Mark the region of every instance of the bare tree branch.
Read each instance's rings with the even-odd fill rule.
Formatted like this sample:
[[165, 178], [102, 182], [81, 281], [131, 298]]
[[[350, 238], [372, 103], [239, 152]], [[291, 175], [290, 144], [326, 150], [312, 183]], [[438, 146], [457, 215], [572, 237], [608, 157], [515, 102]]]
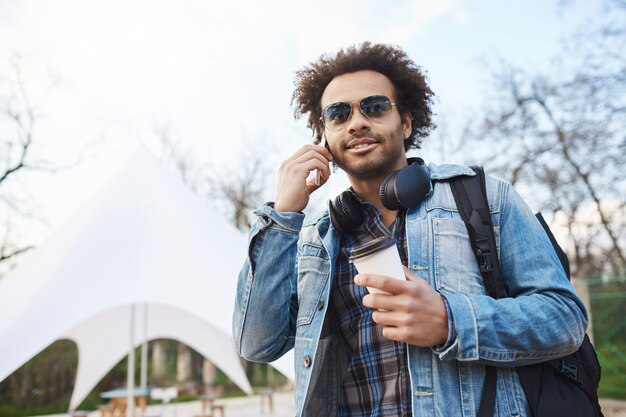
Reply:
[[3, 262], [9, 260], [34, 248], [34, 246], [27, 246], [11, 251], [7, 251], [3, 248], [0, 249], [0, 262]]
[[[16, 217], [31, 220], [34, 216], [27, 208], [27, 199], [23, 198], [25, 191], [16, 181], [23, 172], [36, 170], [55, 171], [61, 168], [46, 166], [42, 161], [33, 161], [32, 155], [36, 122], [38, 116], [28, 94], [25, 83], [20, 58], [16, 57], [9, 62], [11, 70], [6, 76], [0, 76], [0, 131], [3, 137], [0, 143], [0, 154], [3, 158], [0, 162], [0, 212], [7, 219]], [[0, 232], [0, 237], [4, 242], [0, 249], [0, 265], [5, 269], [7, 263], [13, 264], [19, 256], [34, 246], [27, 244], [18, 245], [12, 242], [11, 228], [7, 226]]]
[[[483, 157], [489, 170], [530, 191], [533, 199], [542, 209], [560, 213], [566, 217], [565, 227], [569, 230], [570, 241], [568, 246], [574, 274], [583, 277], [595, 274], [625, 274], [626, 268], [624, 230], [626, 230], [626, 181], [622, 173], [626, 160], [626, 61], [618, 45], [626, 44], [626, 17], [576, 38], [576, 44], [553, 70], [554, 75], [530, 74], [515, 66], [502, 60], [492, 74], [489, 98], [482, 124], [474, 124], [469, 134], [477, 141], [482, 142], [487, 152]], [[626, 12], [626, 3], [622, 1], [614, 4], [622, 8], [621, 13]]]
[[[15, 76], [15, 85], [17, 94], [17, 98], [23, 105], [20, 110], [15, 110], [8, 104], [2, 109], [0, 109], [0, 114], [13, 122], [16, 127], [17, 133], [17, 137], [10, 144], [5, 169], [0, 174], [0, 184], [21, 169], [26, 167], [26, 159], [32, 143], [32, 138], [35, 121], [35, 114], [26, 92], [22, 78], [22, 71], [18, 60], [13, 60], [12, 65]], [[20, 149], [16, 160], [11, 160], [13, 143], [19, 143]]]
[[184, 182], [196, 193], [206, 198], [213, 207], [220, 212], [236, 227], [242, 231], [247, 231], [251, 224], [252, 210], [261, 204], [263, 195], [266, 190], [266, 180], [269, 170], [265, 163], [266, 159], [265, 153], [255, 151], [258, 147], [245, 145], [243, 155], [238, 156], [236, 165], [216, 168], [207, 163], [202, 163], [196, 159], [192, 150], [184, 150], [179, 142], [174, 139], [170, 127], [156, 129], [163, 146], [164, 157], [172, 163], [180, 174]]

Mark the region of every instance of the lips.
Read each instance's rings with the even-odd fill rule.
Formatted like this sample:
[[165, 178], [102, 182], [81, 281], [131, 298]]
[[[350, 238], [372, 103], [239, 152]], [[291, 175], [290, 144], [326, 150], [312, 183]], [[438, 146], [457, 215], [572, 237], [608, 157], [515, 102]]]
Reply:
[[358, 139], [353, 139], [349, 141], [346, 147], [348, 149], [353, 149], [355, 150], [364, 149], [373, 144], [379, 143], [376, 140], [368, 138], [356, 138]]

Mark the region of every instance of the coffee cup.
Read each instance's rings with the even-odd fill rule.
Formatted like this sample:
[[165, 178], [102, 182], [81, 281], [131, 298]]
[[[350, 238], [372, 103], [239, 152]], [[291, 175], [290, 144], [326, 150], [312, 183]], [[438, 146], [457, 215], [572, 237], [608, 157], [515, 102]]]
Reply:
[[[350, 254], [350, 260], [355, 266], [359, 273], [363, 273], [381, 275], [392, 277], [404, 281], [405, 277], [401, 259], [395, 241], [392, 237], [385, 236], [377, 238], [353, 249]], [[367, 287], [370, 293], [374, 293], [387, 294], [386, 292], [375, 288]]]

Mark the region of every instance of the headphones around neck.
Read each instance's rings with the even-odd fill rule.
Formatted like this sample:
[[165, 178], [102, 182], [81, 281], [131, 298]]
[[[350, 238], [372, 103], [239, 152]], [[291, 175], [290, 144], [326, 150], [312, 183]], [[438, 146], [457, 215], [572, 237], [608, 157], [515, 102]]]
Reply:
[[[415, 208], [424, 200], [430, 189], [430, 171], [421, 158], [408, 158], [409, 165], [399, 170], [391, 172], [384, 177], [379, 190], [381, 201], [384, 207], [390, 210], [398, 210], [404, 208]], [[361, 208], [361, 204], [353, 191], [347, 190], [340, 194], [333, 200], [329, 200], [329, 214], [334, 228], [342, 235], [346, 234], [359, 227], [365, 220]]]

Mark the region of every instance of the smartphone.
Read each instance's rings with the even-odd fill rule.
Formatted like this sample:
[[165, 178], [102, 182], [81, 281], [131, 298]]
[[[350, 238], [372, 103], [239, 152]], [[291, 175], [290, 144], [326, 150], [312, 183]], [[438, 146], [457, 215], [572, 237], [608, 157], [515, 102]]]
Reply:
[[[315, 184], [318, 186], [320, 186], [321, 182], [321, 171], [317, 170], [316, 174], [315, 175]], [[320, 144], [320, 146], [326, 147], [326, 139], [323, 135]]]

